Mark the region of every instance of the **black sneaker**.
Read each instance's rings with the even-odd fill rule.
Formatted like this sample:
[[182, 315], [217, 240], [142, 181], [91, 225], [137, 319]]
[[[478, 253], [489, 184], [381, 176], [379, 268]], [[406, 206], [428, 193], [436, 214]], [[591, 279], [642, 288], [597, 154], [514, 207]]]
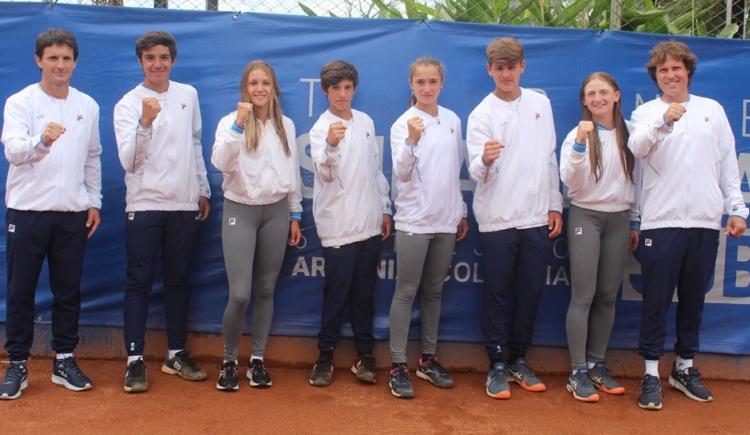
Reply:
[[141, 359], [137, 359], [127, 365], [124, 384], [123, 388], [125, 392], [132, 393], [139, 393], [147, 391], [149, 386], [147, 378], [145, 362]]
[[405, 364], [398, 364], [398, 366], [391, 369], [389, 376], [389, 384], [391, 392], [395, 397], [407, 399], [409, 398], [413, 398], [415, 394], [410, 380], [410, 376], [407, 368]]
[[74, 391], [84, 391], [92, 388], [92, 382], [81, 370], [78, 366], [74, 357], [68, 357], [63, 359], [57, 359], [53, 360], [53, 370], [51, 380], [54, 384], [62, 385], [69, 390]]
[[323, 387], [331, 385], [334, 368], [332, 360], [321, 356], [316, 362], [309, 378], [309, 383], [314, 386]]
[[271, 378], [264, 366], [263, 360], [255, 358], [257, 359], [251, 359], [246, 375], [249, 381], [251, 387], [261, 388], [270, 387], [272, 384]]
[[660, 410], [662, 407], [662, 391], [660, 379], [657, 377], [652, 375], [646, 374], [643, 379], [641, 385], [641, 392], [638, 404], [639, 407], [649, 410]]
[[191, 358], [189, 353], [187, 350], [183, 350], [176, 353], [174, 357], [166, 359], [161, 367], [161, 372], [173, 375], [178, 375], [182, 378], [191, 381], [204, 381], [207, 377], [206, 372], [199, 368]]
[[224, 361], [221, 366], [218, 379], [216, 385], [216, 389], [223, 391], [234, 391], [239, 390], [237, 362], [235, 361]]
[[7, 400], [11, 400], [19, 398], [21, 395], [23, 390], [28, 387], [27, 368], [26, 364], [21, 362], [11, 362], [9, 366], [7, 367], [4, 379], [0, 385], [0, 399]]
[[376, 383], [376, 361], [373, 355], [369, 354], [366, 354], [355, 360], [351, 368], [352, 372], [360, 382], [371, 384]]
[[669, 379], [669, 384], [674, 388], [682, 392], [691, 399], [701, 402], [713, 401], [713, 397], [711, 393], [702, 383], [700, 372], [695, 367], [691, 367], [684, 370], [678, 370], [674, 364]]
[[440, 388], [452, 388], [454, 384], [453, 380], [444, 368], [439, 363], [436, 356], [432, 355], [428, 360], [419, 359], [418, 366], [416, 372], [416, 376], [429, 382], [433, 385]]

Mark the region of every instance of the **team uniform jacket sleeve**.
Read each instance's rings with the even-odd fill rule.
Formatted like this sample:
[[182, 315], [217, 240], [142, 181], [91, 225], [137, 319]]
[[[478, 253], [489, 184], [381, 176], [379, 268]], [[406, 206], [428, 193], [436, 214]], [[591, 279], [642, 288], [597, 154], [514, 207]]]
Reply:
[[408, 126], [398, 120], [391, 126], [391, 143], [393, 163], [393, 167], [399, 180], [403, 182], [410, 182], [412, 174], [418, 163], [418, 157], [416, 153], [417, 144], [406, 144], [408, 133]]
[[476, 182], [481, 183], [491, 182], [493, 175], [493, 165], [489, 166], [485, 165], [482, 158], [484, 149], [484, 143], [492, 139], [492, 132], [487, 117], [482, 114], [472, 113], [469, 117], [467, 127], [467, 148], [469, 160], [469, 171], [470, 175]]
[[[464, 148], [463, 139], [462, 141], [463, 135], [461, 121], [462, 120], [458, 119], [457, 124], [456, 147], [457, 156], [458, 162], [463, 162], [463, 155], [462, 155]], [[463, 194], [461, 194], [462, 198], [462, 217], [467, 219], [468, 213], [467, 203], [463, 200]], [[461, 187], [461, 180], [459, 175], [458, 181], [459, 192], [462, 192]], [[460, 175], [460, 168], [459, 173]], [[462, 165], [462, 163], [459, 164]]]
[[294, 181], [294, 189], [287, 194], [287, 197], [290, 213], [295, 214], [301, 214], [303, 210], [302, 205], [301, 181], [299, 159], [296, 143], [296, 129], [292, 121], [289, 122], [288, 130], [285, 132], [293, 161]]
[[102, 197], [101, 190], [102, 186], [101, 175], [101, 160], [100, 158], [102, 150], [100, 139], [99, 126], [99, 107], [95, 105], [94, 118], [94, 122], [88, 148], [87, 156], [84, 168], [84, 182], [90, 202], [90, 208], [101, 209], [102, 201]]
[[338, 146], [330, 146], [327, 142], [327, 137], [328, 125], [320, 125], [316, 123], [311, 130], [309, 135], [311, 148], [311, 156], [321, 180], [325, 182], [332, 182], [336, 179], [337, 173], [337, 168], [339, 161], [339, 150]]
[[244, 143], [243, 134], [236, 132], [230, 128], [234, 119], [234, 115], [222, 119], [217, 126], [215, 137], [215, 141], [212, 148], [211, 163], [220, 171], [224, 173], [229, 173], [238, 170], [238, 161], [241, 149]]
[[198, 184], [200, 187], [200, 196], [202, 196], [210, 199], [211, 193], [207, 177], [207, 172], [203, 157], [203, 152], [201, 142], [201, 138], [202, 124], [198, 96], [196, 91], [193, 92], [193, 121], [192, 130], [193, 148], [195, 157], [196, 171], [196, 175], [198, 178]]
[[723, 108], [719, 107], [717, 116], [720, 120], [719, 144], [722, 149], [722, 155], [720, 163], [720, 188], [724, 198], [725, 208], [725, 212], [732, 216], [738, 216], [744, 219], [748, 219], [748, 211], [740, 187], [740, 180], [735, 145], [735, 139]]
[[551, 106], [548, 100], [546, 101], [547, 123], [547, 128], [550, 133], [550, 140], [548, 144], [550, 150], [549, 159], [549, 199], [550, 203], [549, 207], [549, 211], [562, 213], [563, 205], [562, 195], [560, 191], [560, 179], [556, 153], [556, 141], [555, 130]]
[[113, 119], [115, 136], [118, 149], [118, 155], [122, 166], [126, 172], [135, 173], [139, 171], [145, 161], [152, 137], [152, 126], [145, 127], [140, 124], [141, 106], [133, 106], [138, 102], [130, 102], [124, 98], [115, 106]]
[[578, 190], [582, 189], [585, 183], [589, 165], [586, 156], [586, 152], [578, 152], [573, 149], [573, 144], [576, 138], [577, 129], [574, 129], [565, 139], [561, 147], [560, 172], [560, 176], [563, 183], [567, 186], [569, 190]]
[[[388, 182], [382, 171], [382, 158], [377, 151], [374, 155], [377, 160], [376, 164], [377, 170], [375, 176], [378, 193], [380, 193], [383, 208], [382, 212], [385, 214], [392, 215], [390, 196], [390, 187]], [[378, 144], [375, 136], [373, 133], [370, 138], [370, 146], [377, 150], [378, 148]], [[372, 126], [372, 130], [374, 133], [374, 126]]]
[[652, 113], [651, 108], [639, 107], [632, 113], [630, 124], [631, 126], [628, 144], [636, 159], [643, 159], [649, 156], [658, 144], [659, 139], [670, 133], [673, 129], [663, 121], [663, 114], [656, 114]]
[[14, 98], [10, 98], [6, 103], [4, 110], [4, 121], [2, 135], [2, 142], [4, 146], [5, 155], [10, 164], [17, 166], [29, 163], [35, 163], [46, 157], [50, 150], [50, 146], [45, 145], [42, 141], [42, 134], [31, 136], [30, 131], [31, 126], [29, 122], [32, 116], [29, 112], [30, 108], [22, 106], [21, 102]]

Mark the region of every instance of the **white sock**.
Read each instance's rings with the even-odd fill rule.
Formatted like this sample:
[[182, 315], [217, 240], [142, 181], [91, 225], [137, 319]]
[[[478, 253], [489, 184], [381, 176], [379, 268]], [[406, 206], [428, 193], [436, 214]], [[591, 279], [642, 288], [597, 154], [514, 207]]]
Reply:
[[13, 364], [18, 364], [27, 365], [27, 360], [16, 360], [18, 361], [11, 360], [10, 363]]
[[56, 355], [56, 359], [59, 360], [61, 360], [67, 358], [71, 358], [73, 357], [73, 353], [57, 353]]
[[134, 355], [132, 356], [128, 356], [127, 359], [127, 363], [128, 365], [140, 359], [141, 360], [143, 360], [143, 355]]
[[168, 350], [168, 359], [174, 358], [176, 354], [184, 350], [185, 349], [177, 349], [175, 350]]
[[571, 372], [572, 375], [575, 375], [581, 372], [586, 373], [587, 371], [587, 369], [582, 367], [576, 367], [578, 368], [573, 368]]
[[261, 360], [259, 361], [263, 362], [263, 356], [257, 356], [253, 355], [252, 357], [251, 355], [251, 361], [254, 360]]
[[659, 377], [658, 366], [658, 360], [645, 360], [645, 374], [651, 375], [656, 377], [658, 378]]
[[693, 359], [683, 359], [682, 357], [678, 356], [677, 357], [675, 362], [676, 364], [676, 369], [679, 371], [683, 371], [691, 367], [693, 367]]
[[234, 362], [236, 364], [238, 363], [237, 359], [223, 359], [223, 363], [232, 362]]
[[587, 362], [587, 366], [589, 370], [594, 368], [595, 364], [594, 362]]

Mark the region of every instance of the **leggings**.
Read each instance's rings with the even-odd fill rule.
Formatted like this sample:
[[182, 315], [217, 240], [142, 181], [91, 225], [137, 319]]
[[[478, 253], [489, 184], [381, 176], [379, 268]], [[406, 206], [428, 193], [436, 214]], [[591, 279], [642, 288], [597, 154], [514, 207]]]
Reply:
[[285, 252], [289, 226], [288, 205], [285, 199], [273, 204], [253, 206], [243, 205], [225, 199], [224, 204], [222, 224], [222, 241], [225, 265], [229, 286], [229, 298], [223, 318], [224, 360], [236, 360], [238, 355], [237, 350], [242, 333], [245, 317], [251, 294], [254, 293], [254, 304], [252, 314], [252, 333], [253, 337], [252, 356], [263, 357], [273, 317], [273, 298], [274, 290]]

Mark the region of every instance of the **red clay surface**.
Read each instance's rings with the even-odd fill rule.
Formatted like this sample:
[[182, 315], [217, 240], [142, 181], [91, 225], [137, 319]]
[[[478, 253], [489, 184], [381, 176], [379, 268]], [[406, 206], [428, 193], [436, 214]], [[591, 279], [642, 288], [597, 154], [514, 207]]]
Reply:
[[317, 389], [307, 384], [308, 369], [269, 367], [274, 386], [266, 390], [251, 389], [244, 379], [238, 392], [224, 393], [215, 390], [217, 366], [203, 360], [200, 365], [210, 373], [208, 381], [192, 383], [161, 373], [158, 360], [147, 362], [151, 390], [144, 394], [133, 395], [122, 392], [123, 361], [79, 360], [80, 366], [93, 380], [95, 389], [76, 394], [50, 382], [51, 363], [47, 358], [30, 361], [30, 385], [19, 400], [0, 402], [0, 433], [105, 433], [109, 434], [194, 433], [486, 433], [500, 434], [551, 433], [557, 434], [618, 433], [728, 434], [750, 433], [750, 382], [708, 381], [716, 399], [713, 403], [697, 403], [664, 385], [664, 409], [657, 412], [640, 410], [636, 404], [639, 380], [623, 379], [627, 391], [624, 396], [606, 396], [597, 404], [576, 402], [565, 390], [565, 377], [543, 376], [549, 390], [543, 393], [529, 393], [512, 385], [512, 399], [495, 401], [484, 394], [484, 375], [479, 373], [455, 373], [456, 387], [450, 390], [440, 390], [419, 379], [413, 379], [417, 396], [414, 400], [395, 399], [388, 391], [385, 371], [379, 371], [377, 384], [372, 386], [358, 384], [347, 368], [337, 367], [332, 386]]

